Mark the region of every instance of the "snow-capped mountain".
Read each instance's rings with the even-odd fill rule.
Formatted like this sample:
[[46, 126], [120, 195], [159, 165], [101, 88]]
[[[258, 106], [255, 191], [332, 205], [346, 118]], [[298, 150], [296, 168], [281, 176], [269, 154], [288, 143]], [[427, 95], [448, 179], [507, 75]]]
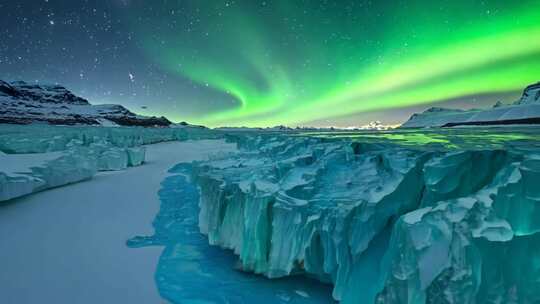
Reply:
[[356, 129], [363, 130], [373, 130], [382, 131], [392, 129], [396, 127], [392, 125], [386, 125], [382, 123], [383, 122], [376, 120], [378, 121], [373, 121], [365, 125], [359, 127]]
[[512, 104], [508, 105], [504, 105], [498, 102], [491, 108], [487, 109], [473, 109], [469, 110], [449, 109], [437, 107], [430, 108], [422, 113], [413, 114], [410, 119], [400, 127], [405, 128], [440, 127], [448, 127], [464, 125], [498, 125], [521, 124], [540, 124], [540, 82], [527, 86], [520, 99]]
[[540, 104], [540, 82], [538, 82], [538, 83], [530, 85], [526, 87], [522, 96], [515, 104], [518, 105], [539, 104]]
[[20, 81], [10, 83], [0, 80], [0, 123], [25, 124], [38, 122], [61, 125], [72, 125], [79, 124], [112, 126], [116, 125], [129, 126], [167, 126], [172, 123], [164, 117], [151, 117], [138, 115], [119, 105], [112, 104], [102, 105], [92, 105], [85, 99], [77, 96], [62, 86], [56, 85], [32, 84]]

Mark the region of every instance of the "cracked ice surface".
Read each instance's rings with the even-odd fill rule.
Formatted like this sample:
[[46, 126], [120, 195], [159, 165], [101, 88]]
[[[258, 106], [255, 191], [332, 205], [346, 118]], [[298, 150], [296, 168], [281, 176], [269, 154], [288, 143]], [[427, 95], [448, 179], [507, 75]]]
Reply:
[[272, 278], [278, 278], [300, 273], [334, 285], [333, 297], [345, 303], [534, 303], [540, 300], [540, 219], [539, 215], [540, 193], [540, 152], [534, 144], [530, 149], [494, 146], [447, 149], [422, 149], [386, 142], [271, 135], [246, 135], [229, 137], [244, 151], [233, 156], [195, 164], [192, 175], [201, 191], [199, 221], [199, 230], [207, 235], [210, 244], [232, 249], [239, 257], [242, 268]]

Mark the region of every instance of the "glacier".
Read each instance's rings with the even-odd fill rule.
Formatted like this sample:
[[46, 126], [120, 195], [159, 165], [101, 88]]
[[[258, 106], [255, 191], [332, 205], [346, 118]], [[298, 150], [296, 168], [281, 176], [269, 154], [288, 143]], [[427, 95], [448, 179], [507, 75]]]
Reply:
[[532, 303], [540, 301], [540, 265], [538, 261], [540, 242], [538, 213], [540, 201], [540, 192], [536, 186], [540, 178], [540, 143], [537, 128], [525, 128], [523, 132], [514, 133], [504, 129], [478, 130], [443, 130], [431, 133], [401, 132], [350, 134], [299, 134], [293, 135], [261, 134], [228, 135], [228, 140], [236, 143], [242, 152], [229, 156], [196, 163], [190, 176], [200, 189], [198, 226], [201, 232], [207, 235], [209, 244], [232, 250], [238, 256], [240, 269], [276, 279], [296, 275], [303, 275], [334, 285], [332, 296], [343, 303]]
[[131, 247], [154, 245], [164, 246], [155, 277], [160, 294], [173, 303], [189, 301], [228, 303], [328, 303], [335, 301], [346, 303], [535, 303], [540, 301], [540, 207], [540, 129], [536, 127], [409, 129], [382, 131], [322, 132], [315, 130], [212, 130], [187, 126], [168, 128], [61, 126], [30, 125], [24, 126], [1, 125], [0, 132], [0, 201], [91, 178], [99, 171], [115, 171], [145, 164], [146, 145], [160, 142], [223, 138], [239, 150], [218, 152], [207, 160], [180, 164], [171, 169], [158, 193], [162, 205], [153, 223], [156, 235], [131, 238], [127, 244]]
[[171, 128], [153, 128], [131, 127], [113, 128], [78, 126], [61, 126], [39, 125], [0, 125], [0, 202], [12, 199], [36, 192], [89, 179], [93, 177], [98, 171], [116, 171], [143, 164], [145, 160], [145, 145], [155, 143], [178, 140], [218, 138], [217, 134], [206, 129], [190, 126]]

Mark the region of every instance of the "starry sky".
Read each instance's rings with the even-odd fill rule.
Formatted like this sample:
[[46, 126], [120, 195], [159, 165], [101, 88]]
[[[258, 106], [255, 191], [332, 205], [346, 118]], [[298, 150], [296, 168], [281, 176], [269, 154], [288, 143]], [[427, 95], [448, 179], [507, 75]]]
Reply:
[[330, 1], [322, 0], [234, 0], [229, 1], [195, 0], [2, 0], [0, 4], [0, 79], [62, 84], [94, 103], [119, 103], [138, 113], [150, 115], [164, 115], [175, 121], [184, 121], [211, 126], [271, 126], [282, 124], [293, 126], [358, 126], [376, 119], [391, 125], [402, 122], [412, 113], [434, 106], [465, 107], [486, 107], [500, 100], [508, 104], [516, 99], [526, 85], [540, 80], [540, 0], [503, 1], [443, 0], [387, 0], [375, 1], [353, 0]]

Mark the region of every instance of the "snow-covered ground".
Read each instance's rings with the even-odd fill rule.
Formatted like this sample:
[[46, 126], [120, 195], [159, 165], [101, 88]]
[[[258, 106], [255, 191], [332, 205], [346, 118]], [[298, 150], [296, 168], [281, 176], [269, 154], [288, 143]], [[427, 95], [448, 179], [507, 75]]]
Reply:
[[151, 223], [159, 208], [157, 192], [170, 167], [180, 162], [207, 158], [211, 153], [234, 150], [234, 145], [215, 140], [164, 143], [147, 146], [147, 159], [145, 165], [111, 173], [100, 173], [91, 180], [38, 193], [15, 200], [6, 205], [0, 205], [0, 303], [71, 303], [164, 303], [157, 292], [154, 281], [154, 274], [161, 251], [161, 247], [148, 247], [137, 249], [128, 248], [125, 244], [126, 240], [136, 235], [153, 234]]

